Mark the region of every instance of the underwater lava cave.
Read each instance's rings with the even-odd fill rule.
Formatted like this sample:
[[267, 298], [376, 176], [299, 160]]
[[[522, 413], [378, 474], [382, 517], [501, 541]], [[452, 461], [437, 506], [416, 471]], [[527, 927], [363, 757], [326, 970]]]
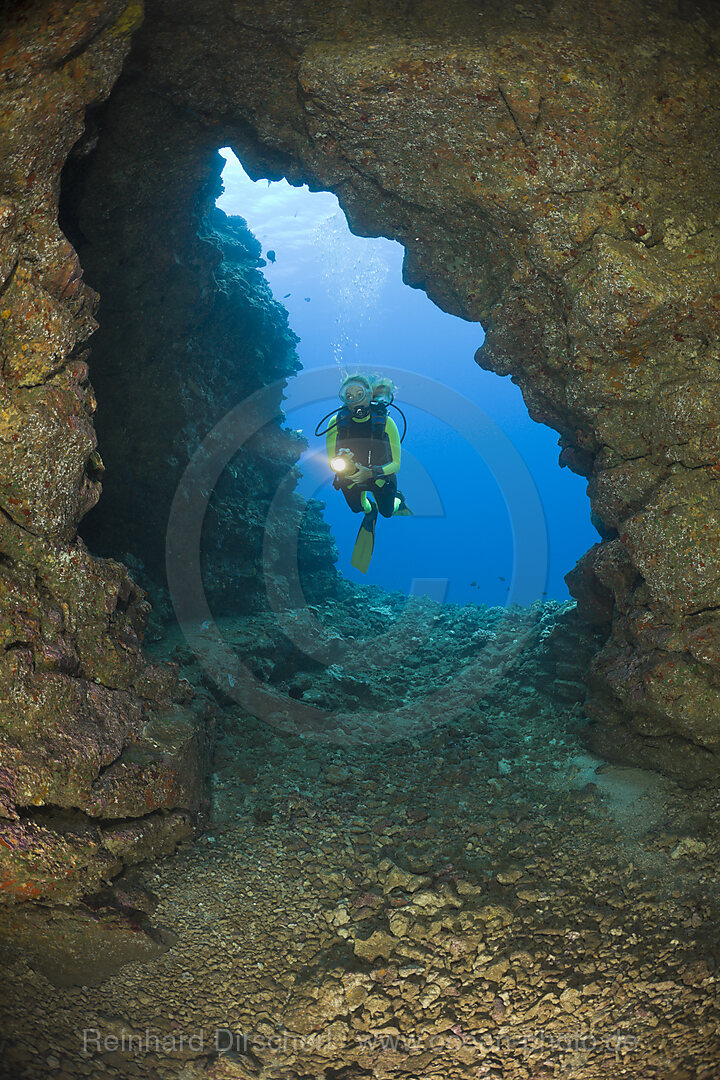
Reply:
[[[406, 24], [401, 15], [383, 11], [352, 31], [352, 57], [336, 45], [338, 12], [302, 7], [297, 24], [269, 5], [258, 20], [209, 8], [177, 27], [161, 5], [150, 8], [113, 99], [124, 126], [141, 141], [147, 177], [118, 125], [115, 155], [125, 154], [141, 195], [144, 179], [153, 183], [143, 226], [173, 238], [190, 208], [199, 227], [198, 194], [213, 182], [209, 151], [226, 139], [253, 174], [335, 191], [355, 233], [396, 238], [406, 247], [405, 276], [449, 312], [483, 322], [489, 333], [478, 358], [483, 365], [517, 380], [533, 417], [561, 432], [562, 463], [587, 477], [595, 521], [604, 539], [581, 560], [569, 579], [583, 615], [611, 635], [591, 666], [589, 703], [595, 749], [624, 761], [648, 764], [697, 779], [716, 775], [714, 717], [719, 703], [712, 658], [718, 581], [714, 571], [715, 523], [696, 508], [712, 504], [712, 412], [707, 399], [715, 378], [712, 342], [717, 331], [712, 279], [714, 233], [698, 224], [714, 214], [709, 107], [701, 106], [666, 110], [667, 144], [698, 157], [675, 171], [658, 159], [657, 116], [649, 113], [654, 87], [663, 102], [671, 76], [687, 81], [679, 53], [671, 63], [664, 44], [671, 27], [689, 58], [705, 9], [679, 15], [632, 8], [630, 25], [651, 27], [660, 61], [642, 72], [632, 66], [633, 32], [622, 63], [609, 60], [614, 32], [607, 14], [593, 14], [594, 42], [571, 20], [538, 10], [523, 30], [498, 13], [480, 15], [459, 4], [450, 25], [422, 14]], [[179, 353], [214, 293], [209, 263], [178, 319]], [[568, 93], [560, 53], [575, 56], [588, 49], [596, 75]], [[202, 246], [188, 236], [178, 263], [159, 263], [170, 281], [203, 264]], [[108, 169], [104, 213], [122, 203], [123, 174]], [[481, 44], [447, 60], [442, 43], [463, 35]], [[713, 63], [699, 54], [692, 65], [694, 87], [706, 87]], [[630, 68], [646, 90], [633, 104], [623, 88]], [[503, 83], [505, 70], [520, 72], [516, 102]], [[697, 223], [683, 233], [671, 209], [676, 204]], [[141, 282], [148, 269], [145, 250], [136, 242], [136, 271]], [[214, 21], [227, 29], [225, 46], [205, 31]], [[157, 317], [159, 346], [174, 329]], [[677, 293], [657, 291], [676, 279]]]
[[[716, 14], [708, 6], [631, 4], [619, 7], [533, 4], [508, 12], [456, 2], [443, 12], [308, 4], [148, 5], [143, 22], [133, 4], [34, 5], [12, 27], [29, 51], [27, 70], [4, 54], [23, 94], [7, 98], [14, 171], [1, 215], [9, 254], [4, 292], [4, 429], [3, 600], [8, 617], [4, 661], [3, 884], [16, 1010], [6, 1059], [12, 1076], [42, 1076], [53, 1071], [149, 1076], [158, 1066], [176, 1076], [389, 1075], [606, 1075], [609, 1067], [628, 1076], [712, 1076], [719, 1055], [715, 1014], [717, 679], [716, 346]], [[400, 239], [407, 251], [405, 275], [445, 308], [488, 326], [480, 363], [518, 379], [533, 416], [562, 433], [564, 462], [587, 477], [602, 540], [570, 575], [579, 610], [558, 620], [541, 609], [484, 618], [417, 605], [409, 615], [421, 662], [411, 669], [391, 650], [382, 673], [362, 679], [331, 656], [329, 666], [307, 664], [275, 634], [258, 589], [263, 508], [300, 451], [292, 434], [270, 424], [245, 451], [239, 471], [216, 491], [204, 540], [212, 598], [239, 655], [278, 694], [342, 718], [340, 740], [320, 724], [312, 738], [276, 716], [272, 732], [210, 689], [179, 636], [147, 634], [148, 604], [122, 562], [142, 575], [162, 623], [162, 522], [187, 452], [231, 401], [291, 372], [292, 336], [263, 284], [251, 235], [211, 214], [222, 144], [232, 145], [251, 171], [336, 191], [355, 231]], [[364, 620], [332, 568], [332, 542], [316, 510], [288, 493], [288, 513], [305, 516], [300, 568], [316, 614], [341, 637], [381, 631], [397, 615], [389, 598], [363, 592]], [[122, 1030], [141, 1031], [150, 1014], [164, 1034], [204, 1030], [194, 1050], [157, 1061], [149, 1050], [112, 1057], [118, 1007]], [[660, 768], [682, 783], [613, 768], [597, 774], [577, 742], [582, 674], [590, 666], [591, 745], [613, 759]], [[591, 1030], [601, 1015], [602, 1045], [567, 1049], [510, 1042], [540, 1024]], [[75, 530], [99, 494], [86, 344], [93, 327], [93, 299], [78, 269], [102, 297], [89, 363], [108, 473], [100, 511]], [[160, 860], [193, 835], [215, 728], [219, 734], [204, 840]], [[75, 1027], [89, 1008], [102, 1041], [80, 1059]], [[454, 726], [423, 726], [422, 700], [456, 706]], [[394, 741], [371, 738], [389, 702], [399, 726]], [[231, 1026], [241, 1050], [222, 1054], [210, 1033]], [[66, 157], [60, 226], [56, 223], [57, 174]], [[99, 947], [115, 957], [110, 974], [93, 959]], [[202, 1009], [177, 990], [186, 984], [201, 989]], [[32, 1038], [41, 1017], [48, 1038], [38, 1053]], [[20, 103], [38, 123], [15, 122]], [[684, 783], [698, 784], [690, 811]], [[133, 518], [139, 490], [148, 512]]]

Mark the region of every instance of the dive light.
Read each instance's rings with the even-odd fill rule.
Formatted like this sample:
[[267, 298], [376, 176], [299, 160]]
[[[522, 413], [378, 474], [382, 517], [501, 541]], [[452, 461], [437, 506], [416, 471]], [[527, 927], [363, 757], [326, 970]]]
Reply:
[[333, 458], [330, 462], [331, 468], [337, 473], [342, 473], [350, 471], [355, 471], [351, 468], [355, 464], [352, 453], [350, 451], [346, 451]]

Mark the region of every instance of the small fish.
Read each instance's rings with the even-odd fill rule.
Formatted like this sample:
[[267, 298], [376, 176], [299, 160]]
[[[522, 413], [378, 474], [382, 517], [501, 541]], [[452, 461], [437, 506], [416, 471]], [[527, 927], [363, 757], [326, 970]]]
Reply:
[[287, 293], [289, 294], [285, 294], [283, 298], [289, 298], [291, 295], [291, 293]]
[[506, 578], [502, 576], [498, 576], [498, 579], [501, 581], [505, 582], [506, 580]]
[[266, 256], [271, 263], [275, 263], [276, 259], [276, 252], [272, 249], [267, 251]]
[[308, 297], [304, 298], [305, 300], [305, 302], [310, 302], [310, 298]]
[[470, 583], [471, 587], [476, 587], [477, 585], [477, 583], [478, 582], [474, 581]]

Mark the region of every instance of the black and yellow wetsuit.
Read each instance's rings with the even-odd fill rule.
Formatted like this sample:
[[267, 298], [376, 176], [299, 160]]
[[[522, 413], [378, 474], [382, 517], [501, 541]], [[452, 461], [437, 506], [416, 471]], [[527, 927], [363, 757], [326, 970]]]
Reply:
[[401, 462], [401, 449], [398, 428], [385, 410], [373, 407], [369, 415], [362, 418], [353, 417], [348, 409], [342, 408], [331, 418], [326, 435], [326, 445], [328, 457], [331, 461], [341, 449], [348, 449], [352, 452], [355, 462], [372, 469], [373, 476], [360, 484], [336, 475], [333, 485], [342, 491], [352, 512], [368, 512], [371, 507], [366, 493], [372, 494], [380, 514], [386, 517], [392, 516], [396, 509], [397, 482], [396, 477]]

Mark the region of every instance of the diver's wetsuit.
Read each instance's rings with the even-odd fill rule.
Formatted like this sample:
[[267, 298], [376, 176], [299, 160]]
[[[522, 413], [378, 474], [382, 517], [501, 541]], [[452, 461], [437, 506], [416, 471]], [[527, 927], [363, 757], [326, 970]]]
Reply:
[[401, 454], [399, 432], [393, 420], [385, 414], [383, 425], [370, 415], [361, 419], [350, 417], [341, 410], [330, 421], [326, 436], [326, 446], [329, 460], [334, 458], [339, 450], [345, 448], [351, 450], [356, 463], [374, 468], [378, 475], [363, 483], [355, 483], [336, 474], [334, 486], [342, 491], [350, 509], [355, 513], [366, 511], [368, 507], [365, 492], [369, 492], [373, 497], [382, 516], [389, 517], [394, 514], [397, 491], [396, 474], [400, 466]]

